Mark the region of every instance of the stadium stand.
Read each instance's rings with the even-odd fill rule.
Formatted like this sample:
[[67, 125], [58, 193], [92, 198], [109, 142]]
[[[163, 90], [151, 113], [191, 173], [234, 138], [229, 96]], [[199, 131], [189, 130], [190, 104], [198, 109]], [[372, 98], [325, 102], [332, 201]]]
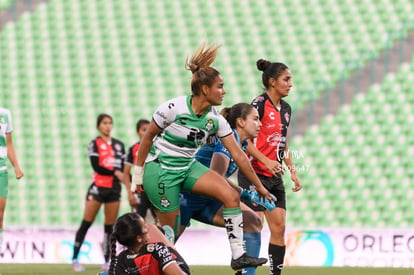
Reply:
[[[23, 12], [17, 20], [8, 22], [0, 31], [0, 85], [2, 93], [2, 104], [10, 108], [15, 119], [15, 145], [21, 158], [26, 175], [23, 182], [10, 184], [10, 197], [6, 214], [6, 223], [14, 225], [76, 225], [79, 221], [84, 197], [91, 173], [86, 148], [89, 141], [96, 135], [95, 120], [98, 113], [107, 112], [114, 116], [114, 134], [128, 145], [134, 142], [134, 126], [137, 119], [143, 117], [149, 118], [157, 105], [168, 98], [188, 93], [190, 74], [184, 68], [184, 59], [202, 39], [214, 40], [222, 44], [216, 65], [225, 78], [227, 93], [224, 106], [241, 101], [249, 102], [260, 90], [260, 74], [255, 68], [255, 61], [262, 57], [282, 61], [290, 66], [294, 74], [295, 88], [288, 100], [296, 111], [376, 56], [393, 41], [404, 38], [412, 29], [414, 3], [409, 0], [387, 1], [365, 1], [299, 0], [276, 3], [272, 1], [176, 1], [52, 0], [40, 4], [31, 12]], [[373, 198], [398, 191], [387, 182], [406, 182], [412, 175], [405, 168], [413, 152], [396, 146], [408, 146], [409, 127], [399, 123], [398, 127], [405, 139], [384, 152], [373, 143], [386, 144], [392, 141], [388, 135], [378, 140], [372, 138], [384, 132], [377, 106], [379, 98], [405, 103], [414, 98], [407, 92], [403, 97], [405, 77], [412, 77], [412, 62], [382, 84], [372, 86], [366, 97], [357, 95], [351, 104], [343, 107], [337, 115], [325, 118], [322, 123], [307, 130], [304, 136], [294, 140], [293, 145], [306, 153], [304, 161], [309, 161], [309, 173], [301, 173], [306, 188], [297, 196], [289, 195], [291, 205], [300, 205], [300, 210], [291, 211], [288, 221], [294, 226], [362, 224], [369, 226], [398, 224], [394, 215], [386, 220], [384, 211], [390, 201]], [[359, 199], [355, 184], [362, 190], [372, 190], [363, 196], [378, 214], [377, 219], [368, 214], [362, 219], [362, 212], [351, 203]], [[402, 109], [396, 104], [389, 107], [394, 116], [385, 116], [392, 122], [404, 120], [397, 110]], [[391, 158], [394, 149], [401, 154], [401, 162], [388, 164], [384, 159]], [[387, 192], [379, 193], [373, 190], [378, 181], [383, 182]], [[357, 57], [362, 57], [352, 66], [343, 65]], [[401, 90], [397, 97], [394, 90], [397, 79]], [[357, 176], [349, 172], [350, 168], [359, 170]], [[348, 134], [359, 135], [355, 142]], [[365, 116], [354, 112], [363, 109]], [[366, 127], [365, 121], [369, 121], [373, 127]], [[399, 176], [395, 177], [393, 168], [397, 169]], [[386, 90], [388, 95], [377, 97]], [[321, 204], [328, 214], [320, 211]], [[393, 207], [400, 209], [396, 200]], [[344, 145], [337, 148], [338, 140]], [[408, 194], [400, 191], [401, 197]], [[368, 51], [369, 55], [359, 55]]]
[[0, 0], [0, 10], [10, 7], [15, 0]]
[[413, 176], [413, 171], [410, 162], [414, 155], [413, 138], [411, 124], [414, 120], [412, 88], [411, 84], [414, 78], [414, 59], [409, 63], [403, 64], [396, 74], [388, 74], [382, 83], [372, 85], [367, 93], [356, 95], [352, 104], [342, 106], [337, 115], [325, 117], [320, 124], [309, 129], [303, 137], [294, 138], [289, 147], [304, 151], [298, 162], [298, 170], [303, 182], [311, 186], [305, 186], [305, 190], [296, 194], [287, 194], [294, 210], [289, 212], [291, 225], [300, 224], [310, 226], [339, 226], [390, 227], [394, 226], [403, 227], [412, 226], [407, 210], [414, 206], [410, 198], [413, 194], [409, 189]]

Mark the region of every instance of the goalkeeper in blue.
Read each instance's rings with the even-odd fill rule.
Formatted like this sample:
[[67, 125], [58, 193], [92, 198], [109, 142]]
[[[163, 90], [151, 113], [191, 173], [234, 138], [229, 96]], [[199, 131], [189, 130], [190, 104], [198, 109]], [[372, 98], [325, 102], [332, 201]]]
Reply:
[[[256, 137], [261, 125], [257, 111], [252, 105], [244, 103], [238, 103], [229, 108], [224, 108], [221, 113], [229, 123], [233, 131], [234, 135], [242, 150], [248, 153], [263, 163], [273, 171], [281, 171], [281, 167], [278, 162], [270, 160], [258, 151], [254, 145], [247, 141]], [[181, 191], [180, 198], [181, 224], [178, 232], [177, 239], [190, 224], [190, 220], [193, 219], [207, 224], [224, 227], [223, 210], [223, 204], [218, 200], [189, 192]], [[215, 139], [210, 143], [200, 148], [195, 157], [201, 163], [227, 178], [233, 175], [238, 169], [237, 165], [233, 160], [230, 154], [219, 139]], [[243, 237], [247, 255], [254, 257], [258, 257], [260, 253], [262, 221], [258, 215], [250, 208], [242, 203], [241, 205], [244, 224], [244, 228]], [[240, 193], [241, 197], [241, 201], [246, 201], [263, 206], [270, 211], [276, 207], [274, 202], [259, 196], [256, 191], [248, 191], [232, 183], [228, 179], [228, 183]], [[243, 268], [243, 274], [255, 274], [256, 267]]]

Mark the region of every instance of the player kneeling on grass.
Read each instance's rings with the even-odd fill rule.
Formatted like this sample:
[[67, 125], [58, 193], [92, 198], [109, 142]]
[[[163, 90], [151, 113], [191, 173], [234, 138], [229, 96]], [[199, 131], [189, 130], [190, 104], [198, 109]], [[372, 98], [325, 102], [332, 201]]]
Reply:
[[[179, 253], [175, 250], [162, 233], [155, 225], [149, 223], [145, 223], [143, 218], [135, 213], [127, 213], [117, 219], [111, 239], [111, 262], [109, 271], [105, 271], [97, 274], [100, 275], [158, 275], [164, 274], [169, 275], [183, 275], [190, 274], [189, 267]], [[127, 248], [116, 256], [116, 242]]]

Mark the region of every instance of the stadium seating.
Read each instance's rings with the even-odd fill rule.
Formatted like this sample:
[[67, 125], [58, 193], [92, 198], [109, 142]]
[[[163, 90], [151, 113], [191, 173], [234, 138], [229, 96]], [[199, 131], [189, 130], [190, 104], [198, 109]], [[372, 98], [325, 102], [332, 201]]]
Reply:
[[0, 11], [4, 9], [8, 8], [17, 0], [0, 0]]
[[320, 125], [312, 127], [304, 136], [292, 140], [290, 147], [303, 152], [303, 157], [293, 161], [298, 163], [299, 174], [305, 189], [297, 194], [288, 193], [288, 199], [293, 211], [288, 212], [291, 216], [288, 220], [291, 225], [324, 226], [338, 225], [344, 226], [385, 227], [405, 227], [412, 226], [409, 209], [413, 206], [412, 193], [408, 187], [413, 179], [413, 172], [409, 164], [414, 155], [412, 128], [411, 123], [414, 119], [412, 88], [410, 83], [414, 78], [414, 58], [411, 63], [403, 64], [396, 74], [389, 74], [381, 84], [373, 84], [366, 95], [358, 94], [350, 105], [343, 106], [337, 115], [326, 117]]
[[[215, 65], [224, 76], [227, 93], [224, 105], [231, 105], [240, 101], [248, 102], [261, 91], [260, 73], [255, 68], [256, 59], [263, 58], [286, 63], [294, 74], [295, 88], [288, 101], [297, 110], [369, 60], [376, 57], [394, 41], [403, 38], [414, 28], [412, 16], [414, 5], [410, 0], [354, 1], [308, 0], [280, 1], [215, 1], [105, 0], [52, 0], [38, 6], [32, 13], [26, 12], [15, 22], [10, 22], [0, 31], [0, 84], [2, 104], [12, 110], [14, 118], [14, 141], [26, 175], [22, 182], [10, 184], [10, 199], [8, 203], [7, 223], [18, 225], [75, 225], [80, 221], [83, 201], [92, 171], [89, 164], [86, 148], [89, 141], [96, 136], [95, 123], [96, 116], [103, 111], [114, 116], [114, 136], [124, 141], [127, 147], [135, 141], [134, 125], [138, 118], [149, 118], [157, 105], [168, 98], [189, 93], [190, 73], [184, 69], [184, 60], [204, 38], [223, 44]], [[379, 178], [382, 174], [383, 157], [390, 157], [389, 152], [380, 150], [374, 143], [386, 144], [389, 140], [378, 137], [383, 130], [377, 115], [381, 103], [390, 101], [389, 93], [379, 97], [380, 91], [387, 90], [398, 83], [401, 91], [411, 88], [405, 77], [412, 77], [412, 65], [408, 65], [392, 79], [387, 78], [381, 86], [374, 86], [366, 97], [357, 96], [351, 106], [345, 106], [337, 116], [328, 118], [319, 126], [313, 127], [294, 145], [307, 151], [306, 157], [313, 161], [303, 179], [305, 185], [316, 184], [327, 189], [303, 192], [290, 198], [294, 202], [298, 198], [305, 215], [292, 210], [290, 221], [295, 226], [309, 225], [309, 220], [316, 223], [345, 225], [356, 222], [378, 225], [375, 221], [361, 221], [356, 213], [352, 219], [341, 208], [335, 188], [326, 187], [327, 178], [339, 189], [340, 198], [345, 199], [352, 188], [349, 170], [357, 165], [360, 175], [351, 178], [359, 183], [363, 175], [369, 178], [370, 164]], [[377, 155], [368, 164], [355, 155], [360, 152], [347, 134], [355, 134], [364, 133], [356, 141], [366, 156]], [[392, 115], [381, 117], [392, 122], [404, 120], [404, 116], [391, 106]], [[398, 93], [391, 97], [404, 106], [414, 97], [408, 93], [402, 96]], [[400, 168], [408, 165], [410, 154], [405, 149], [395, 148], [402, 155]], [[408, 144], [409, 127], [397, 124], [398, 130], [407, 135], [401, 144]], [[327, 202], [314, 203], [315, 196], [319, 198], [329, 197], [334, 205], [333, 209]], [[411, 174], [402, 169], [397, 180], [404, 182]], [[331, 214], [314, 216], [321, 204]], [[355, 110], [363, 110], [363, 116], [349, 116]], [[334, 148], [338, 140], [344, 143], [342, 149]], [[392, 177], [390, 165], [383, 174]], [[372, 123], [373, 127], [364, 127], [364, 121]], [[350, 205], [345, 208], [360, 213]], [[124, 203], [122, 211], [129, 208]], [[376, 183], [368, 180], [370, 186]]]

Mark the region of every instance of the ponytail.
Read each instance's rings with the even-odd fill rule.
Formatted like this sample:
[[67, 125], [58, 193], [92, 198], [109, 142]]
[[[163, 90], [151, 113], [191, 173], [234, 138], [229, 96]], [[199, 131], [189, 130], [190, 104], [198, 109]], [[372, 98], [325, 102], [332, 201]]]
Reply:
[[200, 95], [202, 86], [206, 84], [209, 88], [213, 84], [216, 78], [220, 73], [210, 65], [215, 61], [217, 53], [219, 47], [212, 42], [208, 47], [205, 41], [195, 51], [190, 59], [187, 56], [185, 68], [193, 73], [191, 84], [192, 95], [196, 96]]
[[113, 233], [111, 236], [110, 243], [111, 250], [110, 255], [111, 253], [111, 259], [110, 268], [108, 274], [111, 275], [115, 275], [115, 268], [117, 260], [116, 257], [116, 241], [117, 239], [116, 234]]
[[267, 60], [262, 59], [258, 59], [260, 60], [257, 60], [256, 65], [258, 70], [263, 72], [262, 77], [262, 82], [265, 88], [268, 89], [269, 87], [269, 79], [272, 78], [277, 79], [284, 71], [288, 69], [287, 65], [277, 62], [273, 63]]

